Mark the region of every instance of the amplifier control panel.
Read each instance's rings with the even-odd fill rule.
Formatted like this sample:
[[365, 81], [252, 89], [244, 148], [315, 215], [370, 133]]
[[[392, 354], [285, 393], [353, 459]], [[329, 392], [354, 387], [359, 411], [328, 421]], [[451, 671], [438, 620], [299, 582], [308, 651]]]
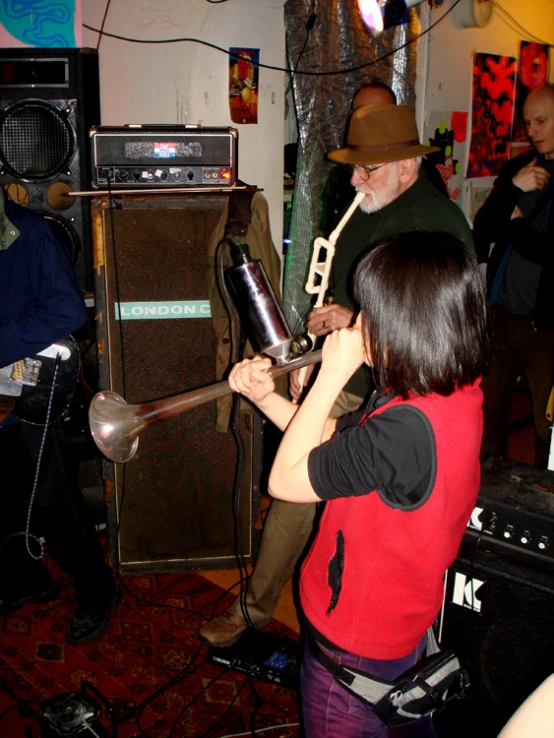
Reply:
[[482, 545], [491, 544], [499, 546], [506, 551], [508, 547], [554, 561], [554, 472], [506, 460], [496, 459], [484, 462], [482, 468], [482, 482], [477, 504], [468, 523], [468, 533], [482, 536]]
[[97, 167], [95, 185], [99, 187], [106, 187], [116, 185], [181, 185], [185, 186], [214, 185], [222, 185], [227, 186], [233, 183], [233, 173], [230, 167], [223, 166], [215, 167], [182, 167], [160, 166], [143, 166], [139, 168], [132, 166], [105, 166]]

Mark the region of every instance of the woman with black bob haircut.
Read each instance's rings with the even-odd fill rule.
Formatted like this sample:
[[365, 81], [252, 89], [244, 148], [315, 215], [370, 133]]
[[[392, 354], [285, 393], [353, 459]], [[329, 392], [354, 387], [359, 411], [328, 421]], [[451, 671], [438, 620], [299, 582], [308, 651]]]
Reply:
[[[489, 355], [488, 322], [483, 282], [475, 259], [462, 244], [446, 234], [416, 231], [383, 240], [361, 259], [353, 281], [360, 310], [355, 326], [331, 333], [325, 340], [320, 372], [300, 407], [275, 393], [273, 381], [265, 371], [271, 361], [259, 357], [234, 366], [229, 378], [232, 389], [245, 395], [280, 428], [285, 431], [270, 474], [269, 487], [271, 495], [292, 502], [326, 501], [316, 536], [301, 569], [300, 596], [307, 634], [301, 677], [302, 714], [306, 738], [387, 738], [389, 729], [370, 704], [335, 681], [330, 662], [355, 669], [376, 679], [393, 682], [425, 655], [427, 633], [441, 610], [444, 574], [455, 559], [481, 483], [479, 457], [483, 423], [480, 378], [487, 367]], [[364, 409], [339, 419], [329, 419], [329, 413], [343, 386], [364, 362], [373, 367], [377, 389]], [[394, 732], [395, 737], [436, 738], [429, 714]]]
[[481, 272], [471, 254], [451, 235], [439, 232], [412, 231], [383, 240], [360, 260], [355, 273], [354, 296], [361, 309], [362, 330], [372, 361], [372, 370], [376, 386], [382, 393], [389, 388], [406, 398], [410, 392], [420, 395], [432, 393], [451, 395], [456, 388], [472, 383], [487, 370], [490, 353], [487, 312], [484, 301]]

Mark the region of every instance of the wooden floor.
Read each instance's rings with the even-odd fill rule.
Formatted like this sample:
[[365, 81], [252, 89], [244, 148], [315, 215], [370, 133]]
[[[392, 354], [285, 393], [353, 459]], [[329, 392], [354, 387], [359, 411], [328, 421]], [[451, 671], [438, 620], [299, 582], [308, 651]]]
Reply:
[[[298, 634], [300, 629], [293, 597], [292, 581], [289, 581], [282, 589], [278, 604], [275, 610], [273, 617], [280, 622], [286, 625]], [[218, 570], [198, 572], [210, 581], [217, 584], [226, 590], [229, 587], [235, 582], [240, 581], [239, 573], [237, 569], [227, 569], [225, 570]], [[230, 591], [238, 595], [240, 587], [236, 586]]]

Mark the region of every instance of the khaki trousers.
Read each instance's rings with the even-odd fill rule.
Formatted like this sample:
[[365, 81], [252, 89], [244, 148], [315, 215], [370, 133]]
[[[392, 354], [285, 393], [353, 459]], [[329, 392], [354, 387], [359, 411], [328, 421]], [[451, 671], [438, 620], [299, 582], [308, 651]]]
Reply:
[[[312, 531], [317, 503], [294, 503], [273, 499], [265, 524], [254, 570], [248, 582], [245, 602], [251, 622], [260, 627], [269, 622], [276, 606], [283, 586], [292, 577], [297, 563], [305, 548]], [[337, 418], [359, 409], [363, 399], [350, 393], [342, 392], [333, 406], [330, 417]], [[230, 609], [238, 614], [241, 610], [241, 599], [239, 595]]]

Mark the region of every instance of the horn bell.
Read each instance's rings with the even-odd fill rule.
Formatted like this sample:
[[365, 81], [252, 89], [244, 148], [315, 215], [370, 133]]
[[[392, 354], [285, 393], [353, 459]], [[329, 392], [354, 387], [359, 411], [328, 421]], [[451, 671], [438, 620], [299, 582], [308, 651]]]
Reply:
[[124, 463], [130, 460], [135, 455], [138, 445], [140, 432], [148, 425], [145, 421], [139, 405], [130, 405], [117, 393], [110, 391], [101, 391], [94, 396], [89, 407], [89, 423], [92, 436], [96, 444], [104, 455], [113, 462]]

